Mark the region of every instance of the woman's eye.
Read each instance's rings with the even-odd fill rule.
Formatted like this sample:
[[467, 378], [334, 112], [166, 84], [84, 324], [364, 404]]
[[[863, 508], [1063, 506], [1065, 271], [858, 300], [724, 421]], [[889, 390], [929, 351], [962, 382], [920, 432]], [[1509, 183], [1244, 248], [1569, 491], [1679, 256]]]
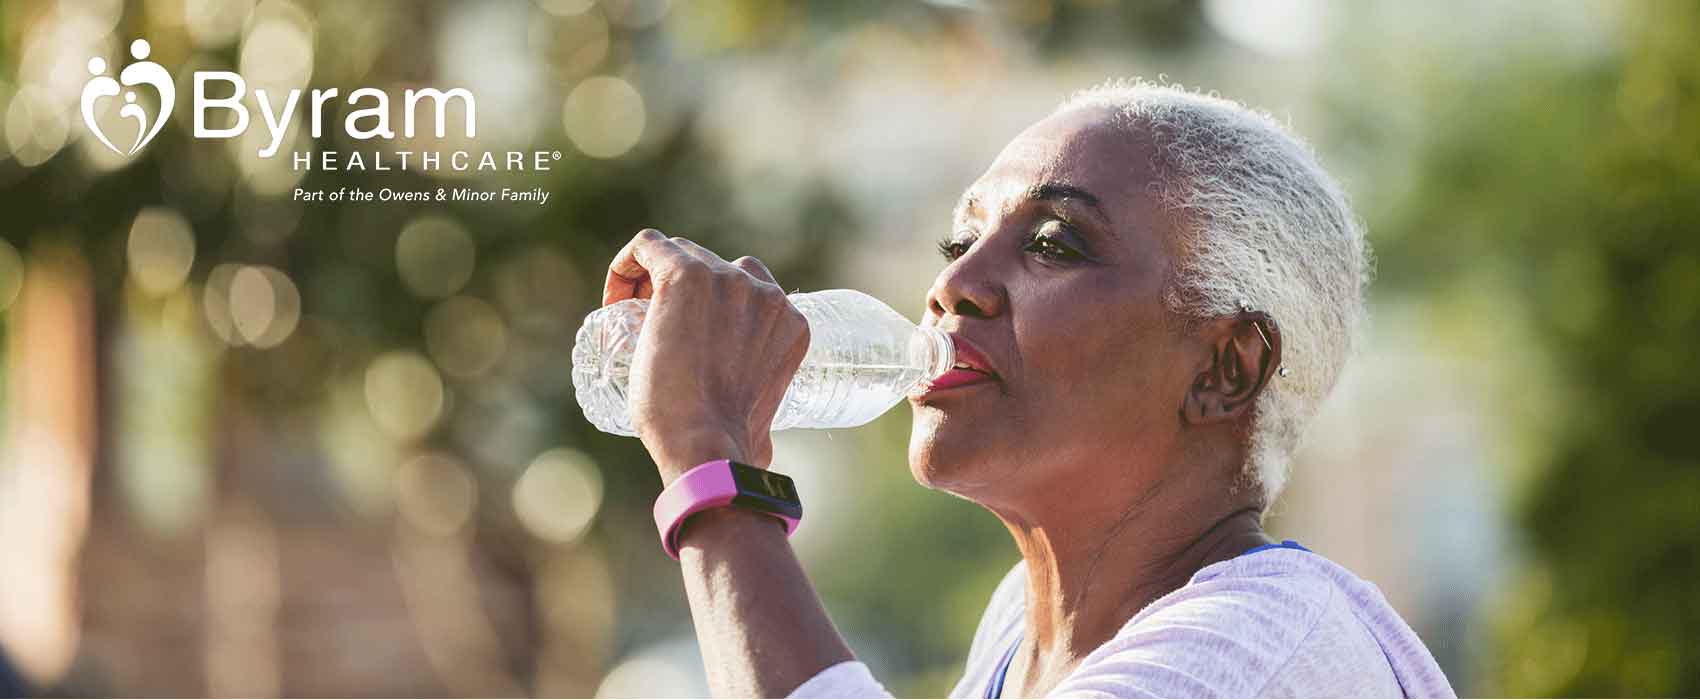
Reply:
[[1082, 257], [1079, 252], [1059, 239], [1056, 229], [1065, 227], [1061, 225], [1048, 224], [1041, 227], [1030, 240], [1025, 249], [1029, 252], [1034, 253], [1051, 260], [1060, 261], [1076, 260]]
[[953, 261], [959, 258], [967, 252], [972, 242], [964, 238], [946, 238], [940, 240], [937, 245], [938, 250], [942, 257], [947, 261]]

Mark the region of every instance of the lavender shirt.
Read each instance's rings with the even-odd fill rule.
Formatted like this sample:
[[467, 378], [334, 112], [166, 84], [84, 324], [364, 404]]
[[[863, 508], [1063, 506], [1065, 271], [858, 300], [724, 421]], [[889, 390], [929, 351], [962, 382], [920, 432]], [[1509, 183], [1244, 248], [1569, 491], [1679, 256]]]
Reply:
[[[1124, 625], [1118, 634], [1088, 655], [1073, 672], [1051, 691], [1050, 697], [1109, 698], [1164, 697], [1455, 697], [1452, 687], [1422, 642], [1386, 601], [1376, 587], [1329, 560], [1300, 548], [1263, 548], [1201, 569], [1186, 585], [1148, 605]], [[1023, 628], [1025, 563], [1017, 563], [997, 587], [970, 646], [965, 674], [950, 694], [954, 698], [983, 697], [997, 669]], [[846, 661], [821, 671], [789, 694], [794, 698], [865, 698], [892, 697], [860, 661]]]

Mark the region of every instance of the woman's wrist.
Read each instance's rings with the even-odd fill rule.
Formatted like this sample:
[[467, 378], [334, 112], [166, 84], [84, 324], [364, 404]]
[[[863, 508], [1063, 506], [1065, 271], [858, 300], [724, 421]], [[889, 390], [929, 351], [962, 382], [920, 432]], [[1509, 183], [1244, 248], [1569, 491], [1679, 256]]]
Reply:
[[[670, 485], [687, 471], [706, 462], [721, 459], [749, 463], [749, 451], [737, 440], [724, 431], [714, 430], [688, 430], [665, 435], [644, 436], [643, 440], [660, 473], [664, 487]], [[763, 467], [767, 465], [751, 464]]]
[[[723, 546], [777, 546], [788, 541], [784, 522], [768, 514], [743, 508], [729, 507], [710, 509], [691, 515], [681, 526], [677, 536], [681, 560], [687, 556], [686, 551], [693, 548], [705, 551], [719, 550]], [[772, 536], [773, 542], [764, 542], [751, 538]]]

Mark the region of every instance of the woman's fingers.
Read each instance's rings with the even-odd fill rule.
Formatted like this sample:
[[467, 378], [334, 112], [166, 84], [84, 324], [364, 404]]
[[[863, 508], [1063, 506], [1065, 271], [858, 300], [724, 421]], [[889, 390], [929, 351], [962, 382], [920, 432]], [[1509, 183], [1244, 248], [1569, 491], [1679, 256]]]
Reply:
[[757, 258], [746, 256], [729, 263], [714, 252], [686, 238], [670, 237], [655, 229], [644, 229], [623, 247], [610, 264], [604, 288], [603, 306], [631, 298], [647, 299], [653, 297], [658, 280], [674, 281], [694, 273], [709, 273], [737, 268], [757, 281], [778, 285], [772, 274]]
[[734, 260], [732, 264], [747, 273], [759, 280], [770, 283], [777, 284], [776, 280], [769, 269], [757, 258], [750, 256], [744, 256]]
[[[653, 285], [649, 283], [648, 272], [637, 260], [635, 249], [649, 239], [657, 238], [665, 240], [665, 236], [653, 229], [644, 229], [626, 244], [611, 261], [606, 278], [602, 304], [606, 305], [632, 298], [646, 298], [653, 293]], [[649, 294], [639, 293], [647, 290]]]
[[603, 303], [605, 305], [632, 298], [648, 299], [653, 295], [657, 280], [676, 278], [698, 262], [695, 257], [687, 253], [674, 241], [655, 229], [644, 229], [623, 247], [610, 264], [604, 290]]
[[674, 237], [672, 241], [679, 246], [681, 250], [702, 262], [712, 270], [726, 270], [737, 269], [756, 282], [756, 288], [770, 285], [774, 288], [779, 287], [772, 274], [758, 259], [750, 256], [743, 256], [732, 262], [727, 261], [714, 252], [686, 238]]
[[669, 240], [686, 254], [696, 259], [711, 268], [725, 266], [729, 263], [712, 251], [684, 237], [674, 237]]
[[652, 282], [646, 273], [637, 280], [628, 279], [611, 271], [605, 283], [602, 305], [606, 305], [632, 298], [647, 299], [653, 296], [654, 287]]

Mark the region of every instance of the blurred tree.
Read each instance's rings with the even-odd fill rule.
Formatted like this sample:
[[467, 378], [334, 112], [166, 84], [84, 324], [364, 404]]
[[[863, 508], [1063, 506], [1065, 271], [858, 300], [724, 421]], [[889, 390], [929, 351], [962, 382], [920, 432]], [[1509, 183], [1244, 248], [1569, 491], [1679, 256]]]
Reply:
[[[1553, 696], [1692, 696], [1700, 693], [1700, 597], [1700, 444], [1689, 433], [1700, 420], [1700, 378], [1693, 366], [1700, 329], [1700, 45], [1700, 2], [1676, 1], [1620, 6], [1623, 32], [1612, 49], [1574, 61], [1508, 59], [1500, 71], [1439, 79], [1437, 105], [1424, 118], [1441, 127], [1416, 164], [1415, 186], [1393, 214], [1376, 223], [1383, 284], [1390, 290], [1448, 294], [1459, 302], [1441, 308], [1463, 314], [1501, 304], [1526, 309], [1527, 336], [1517, 347], [1485, 349], [1515, 362], [1549, 363], [1560, 386], [1515, 385], [1513, 403], [1540, 403], [1538, 469], [1523, 480], [1518, 511], [1534, 562], [1485, 614], [1498, 618], [1498, 661], [1487, 672], [1486, 694]], [[1462, 315], [1442, 322], [1456, 325], [1481, 322]]]

